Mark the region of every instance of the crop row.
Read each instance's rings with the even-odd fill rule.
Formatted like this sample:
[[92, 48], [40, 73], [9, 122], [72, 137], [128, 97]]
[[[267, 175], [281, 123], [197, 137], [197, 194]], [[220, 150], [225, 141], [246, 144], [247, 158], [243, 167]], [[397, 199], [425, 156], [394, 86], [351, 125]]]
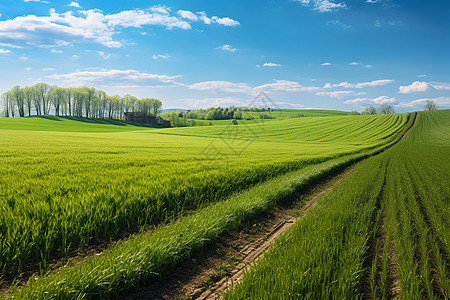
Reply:
[[403, 299], [427, 299], [447, 298], [450, 292], [448, 279], [450, 219], [448, 201], [450, 194], [448, 183], [450, 168], [448, 157], [450, 153], [450, 110], [441, 112], [419, 113], [416, 125], [406, 139], [385, 152], [358, 165], [356, 172], [344, 180], [329, 193], [319, 199], [318, 205], [281, 237], [256, 265], [244, 276], [242, 281], [225, 295], [225, 299], [271, 299], [275, 298], [292, 299], [298, 298], [313, 299], [338, 298], [343, 299], [370, 298], [375, 299], [399, 296]]
[[16, 299], [59, 299], [104, 298], [114, 298], [158, 278], [162, 278], [166, 270], [188, 258], [194, 253], [201, 250], [206, 244], [214, 240], [219, 234], [237, 227], [244, 222], [281, 201], [288, 201], [290, 196], [295, 192], [301, 192], [322, 179], [355, 162], [380, 151], [389, 145], [368, 152], [337, 158], [318, 164], [307, 166], [300, 170], [288, 173], [259, 184], [232, 197], [209, 206], [193, 214], [178, 219], [172, 224], [158, 227], [155, 231], [136, 235], [126, 241], [120, 242], [97, 256], [89, 257], [85, 263], [68, 265], [55, 272], [43, 276], [31, 278], [27, 286], [12, 291], [10, 296]]
[[[39, 260], [45, 269], [46, 262], [55, 252], [61, 255], [67, 255], [70, 249], [80, 248], [93, 239], [108, 239], [120, 233], [137, 231], [141, 226], [156, 224], [174, 217], [188, 209], [194, 209], [215, 201], [222, 200], [236, 192], [271, 177], [337, 156], [359, 151], [389, 142], [391, 135], [401, 129], [407, 119], [406, 115], [388, 117], [352, 118], [333, 119], [320, 118], [322, 122], [311, 121], [319, 132], [331, 124], [339, 135], [357, 130], [360, 135], [353, 135], [354, 145], [332, 142], [331, 131], [327, 142], [306, 144], [296, 143], [294, 139], [287, 144], [252, 141], [242, 153], [234, 154], [233, 142], [248, 143], [248, 140], [230, 139], [224, 142], [220, 137], [212, 140], [218, 144], [210, 149], [212, 139], [161, 134], [163, 130], [117, 133], [80, 133], [56, 132], [3, 131], [0, 150], [0, 268], [5, 275], [20, 272], [29, 259]], [[365, 123], [388, 123], [389, 127], [378, 131], [379, 136], [367, 138], [369, 132], [375, 135], [376, 129], [372, 128], [366, 132], [360, 129]]]

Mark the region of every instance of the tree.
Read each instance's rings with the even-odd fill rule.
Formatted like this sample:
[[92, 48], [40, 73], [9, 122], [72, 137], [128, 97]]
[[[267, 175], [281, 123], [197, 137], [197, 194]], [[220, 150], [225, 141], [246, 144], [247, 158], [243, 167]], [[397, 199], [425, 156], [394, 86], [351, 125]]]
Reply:
[[[51, 88], [48, 84], [44, 83], [39, 83], [34, 86], [33, 87], [37, 95], [37, 98], [40, 103], [40, 109], [42, 109], [42, 113], [45, 115], [49, 114], [50, 103], [48, 94]], [[41, 115], [41, 112], [37, 113]]]
[[370, 107], [366, 107], [361, 114], [366, 115], [375, 115], [376, 113], [376, 108], [373, 106], [368, 106]]
[[438, 104], [435, 102], [431, 100], [427, 100], [425, 106], [424, 104], [424, 109], [427, 110], [437, 110], [438, 108]]
[[4, 109], [3, 111], [4, 117], [14, 117], [15, 114], [14, 109], [14, 103], [12, 100], [12, 95], [10, 91], [3, 93], [1, 97], [3, 104]]
[[157, 117], [158, 113], [160, 113], [162, 105], [162, 102], [160, 100], [153, 98], [152, 97], [151, 106], [151, 110], [155, 118]]
[[52, 89], [49, 94], [50, 100], [55, 110], [55, 115], [58, 116], [60, 115], [61, 108], [62, 106], [65, 102], [65, 89], [59, 87], [55, 87], [57, 88]]
[[17, 107], [20, 118], [25, 116], [24, 96], [23, 89], [19, 88], [21, 87], [17, 85], [18, 86], [14, 86], [11, 90], [12, 97], [15, 102], [16, 107]]
[[232, 121], [232, 125], [238, 125], [238, 123], [236, 119], [233, 119]]
[[379, 112], [381, 114], [391, 114], [395, 113], [395, 112], [392, 106], [386, 103], [384, 103], [380, 105]]

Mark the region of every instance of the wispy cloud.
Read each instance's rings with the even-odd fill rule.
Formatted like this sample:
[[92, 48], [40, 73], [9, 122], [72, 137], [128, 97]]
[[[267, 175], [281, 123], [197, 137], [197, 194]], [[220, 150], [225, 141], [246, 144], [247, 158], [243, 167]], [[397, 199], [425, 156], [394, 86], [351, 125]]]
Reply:
[[333, 65], [329, 62], [324, 62], [326, 63], [322, 63], [321, 66], [328, 66]]
[[401, 102], [395, 107], [404, 107], [404, 108], [422, 106], [428, 101], [433, 101], [439, 105], [442, 106], [450, 106], [450, 97], [439, 97], [437, 98], [424, 98], [415, 100], [408, 102]]
[[164, 59], [162, 60], [170, 58], [171, 56], [168, 54], [156, 54], [158, 55], [154, 55], [151, 57], [155, 60], [162, 59]]
[[0, 54], [4, 54], [11, 53], [11, 51], [6, 49], [7, 50], [3, 49], [0, 49]]
[[105, 59], [109, 59], [111, 56], [111, 54], [106, 54], [105, 52], [101, 51], [97, 51], [99, 55]]
[[56, 69], [52, 68], [43, 68], [42, 71], [53, 71]]
[[24, 0], [24, 2], [35, 2], [46, 3], [46, 4], [50, 3], [50, 2], [43, 0]]
[[316, 95], [321, 96], [327, 96], [332, 98], [336, 98], [340, 99], [344, 97], [345, 96], [350, 96], [363, 95], [367, 93], [363, 92], [347, 91], [334, 91], [332, 92], [317, 92]]
[[257, 94], [263, 91], [267, 93], [299, 92], [311, 92], [316, 91], [320, 89], [319, 87], [308, 87], [301, 85], [297, 82], [285, 80], [276, 80], [275, 78], [274, 82], [261, 85], [253, 87], [246, 83], [236, 83], [225, 81], [209, 81], [201, 82], [190, 85], [186, 85], [189, 89], [198, 90], [208, 90], [216, 92], [238, 93], [249, 94]]
[[353, 27], [349, 25], [341, 22], [340, 20], [331, 20], [327, 22], [327, 25], [333, 25], [341, 27], [347, 29]]
[[185, 99], [181, 101], [186, 102], [188, 106], [195, 108], [205, 108], [215, 106], [221, 106], [240, 105], [244, 105], [244, 103], [242, 103], [241, 99], [234, 97], [226, 97], [222, 98], [214, 98], [192, 99]]
[[381, 86], [389, 84], [394, 82], [394, 80], [390, 79], [384, 79], [382, 80], [374, 80], [374, 81], [358, 83], [354, 84], [346, 82], [342, 82], [337, 84], [334, 84], [326, 83], [324, 87], [322, 87], [326, 89], [331, 88], [359, 88], [370, 87]]
[[[266, 67], [280, 67], [283, 65], [279, 64], [270, 62], [266, 63], [265, 63], [261, 66]], [[261, 65], [257, 65], [258, 67]]]
[[374, 66], [367, 64], [362, 67], [368, 68], [372, 68]]
[[340, 2], [336, 3], [328, 0], [295, 0], [305, 6], [313, 7], [313, 9], [318, 11], [322, 13], [335, 11], [339, 9], [343, 9], [347, 8], [346, 4], [344, 2]]
[[203, 90], [219, 91], [231, 93], [251, 93], [252, 89], [248, 84], [244, 83], [234, 83], [226, 81], [204, 81], [206, 82], [201, 82], [190, 85], [188, 85], [188, 88], [194, 90]]
[[396, 99], [395, 98], [391, 98], [387, 96], [378, 96], [380, 97], [372, 98], [358, 98], [350, 100], [344, 101], [344, 104], [353, 104], [370, 103], [377, 104], [392, 103], [396, 101]]
[[134, 70], [122, 70], [112, 69], [108, 70], [102, 69], [104, 70], [89, 70], [70, 73], [49, 75], [48, 78], [59, 81], [64, 84], [73, 86], [86, 85], [118, 84], [123, 84], [138, 83], [143, 85], [162, 86], [168, 86], [179, 85], [174, 81], [178, 76], [171, 76], [155, 74], [151, 74]]
[[421, 75], [417, 75], [418, 78], [426, 77], [428, 75], [422, 74]]
[[63, 53], [63, 51], [54, 49], [53, 47], [50, 51], [52, 53], [56, 54]]
[[356, 66], [357, 65], [361, 65], [361, 63], [357, 62], [353, 62], [349, 63], [349, 65]]
[[20, 56], [19, 59], [22, 60], [28, 60], [29, 58], [25, 56]]
[[219, 47], [214, 48], [217, 49], [226, 51], [231, 52], [235, 52], [238, 50], [230, 45], [226, 44]]
[[255, 90], [259, 90], [267, 92], [311, 92], [315, 91], [319, 89], [318, 87], [308, 87], [300, 85], [298, 82], [291, 81], [285, 80], [274, 80], [275, 82], [267, 84], [262, 85], [255, 87]]

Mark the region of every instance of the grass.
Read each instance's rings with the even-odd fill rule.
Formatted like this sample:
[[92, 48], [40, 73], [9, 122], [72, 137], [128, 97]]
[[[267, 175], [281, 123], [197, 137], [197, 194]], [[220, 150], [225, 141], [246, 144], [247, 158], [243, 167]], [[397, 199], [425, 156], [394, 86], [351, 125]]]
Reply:
[[[281, 174], [336, 157], [367, 150], [391, 142], [407, 121], [407, 114], [388, 116], [351, 116], [320, 118], [308, 118], [272, 121], [271, 126], [256, 123], [240, 128], [237, 133], [228, 126], [214, 126], [199, 135], [196, 128], [153, 129], [94, 123], [86, 123], [65, 119], [59, 121], [37, 118], [0, 120], [9, 130], [0, 130], [0, 254], [0, 267], [3, 274], [17, 274], [29, 260], [39, 260], [45, 270], [47, 260], [55, 254], [66, 256], [70, 249], [82, 248], [93, 239], [109, 239], [123, 232], [136, 232], [144, 225], [155, 225], [173, 218], [187, 210], [194, 209], [226, 198], [257, 183]], [[134, 130], [119, 132], [95, 132], [109, 127], [131, 128]], [[84, 127], [94, 132], [74, 132]], [[67, 123], [64, 128], [54, 124]]]
[[[417, 123], [406, 139], [379, 155], [359, 164], [356, 172], [344, 180], [329, 193], [320, 198], [316, 207], [300, 220], [267, 251], [262, 259], [245, 274], [242, 281], [224, 295], [224, 299], [335, 299], [384, 298], [398, 296], [403, 299], [436, 299], [449, 297], [448, 262], [450, 225], [448, 202], [450, 191], [448, 184], [450, 168], [448, 157], [450, 153], [450, 110], [418, 113]], [[368, 272], [370, 286], [365, 286], [363, 274]], [[365, 260], [369, 260], [369, 268], [363, 268]], [[375, 247], [374, 255], [370, 255], [370, 247]], [[384, 232], [377, 235], [378, 229]]]
[[[73, 299], [106, 297], [118, 297], [128, 291], [146, 283], [151, 279], [160, 278], [165, 271], [191, 256], [195, 252], [201, 250], [205, 244], [213, 240], [218, 235], [237, 226], [279, 202], [288, 200], [290, 195], [296, 191], [300, 192], [326, 176], [376, 152], [382, 151], [383, 147], [361, 154], [355, 154], [330, 160], [319, 164], [307, 166], [301, 170], [289, 173], [259, 184], [230, 198], [214, 204], [193, 214], [181, 218], [169, 225], [159, 227], [153, 232], [137, 235], [125, 242], [120, 242], [100, 255], [88, 258], [86, 263], [67, 266], [54, 273], [31, 280], [29, 284], [21, 289], [13, 292], [10, 296], [16, 299]], [[402, 132], [398, 132], [397, 139], [401, 136]]]

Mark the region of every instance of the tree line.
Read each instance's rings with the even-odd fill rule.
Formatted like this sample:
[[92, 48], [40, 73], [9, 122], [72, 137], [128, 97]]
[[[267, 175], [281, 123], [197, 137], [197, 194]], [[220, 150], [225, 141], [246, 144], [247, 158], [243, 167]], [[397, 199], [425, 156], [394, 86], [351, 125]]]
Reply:
[[45, 83], [39, 83], [30, 87], [24, 87], [16, 86], [1, 95], [2, 117], [13, 117], [17, 116], [22, 117], [34, 115], [46, 115], [83, 117], [92, 118], [115, 118], [122, 119], [125, 113], [133, 112], [148, 115], [157, 116], [161, 109], [162, 103], [159, 99], [147, 98], [139, 99], [128, 94], [122, 97], [118, 95], [109, 96], [103, 91], [91, 87], [65, 88], [49, 85]]

